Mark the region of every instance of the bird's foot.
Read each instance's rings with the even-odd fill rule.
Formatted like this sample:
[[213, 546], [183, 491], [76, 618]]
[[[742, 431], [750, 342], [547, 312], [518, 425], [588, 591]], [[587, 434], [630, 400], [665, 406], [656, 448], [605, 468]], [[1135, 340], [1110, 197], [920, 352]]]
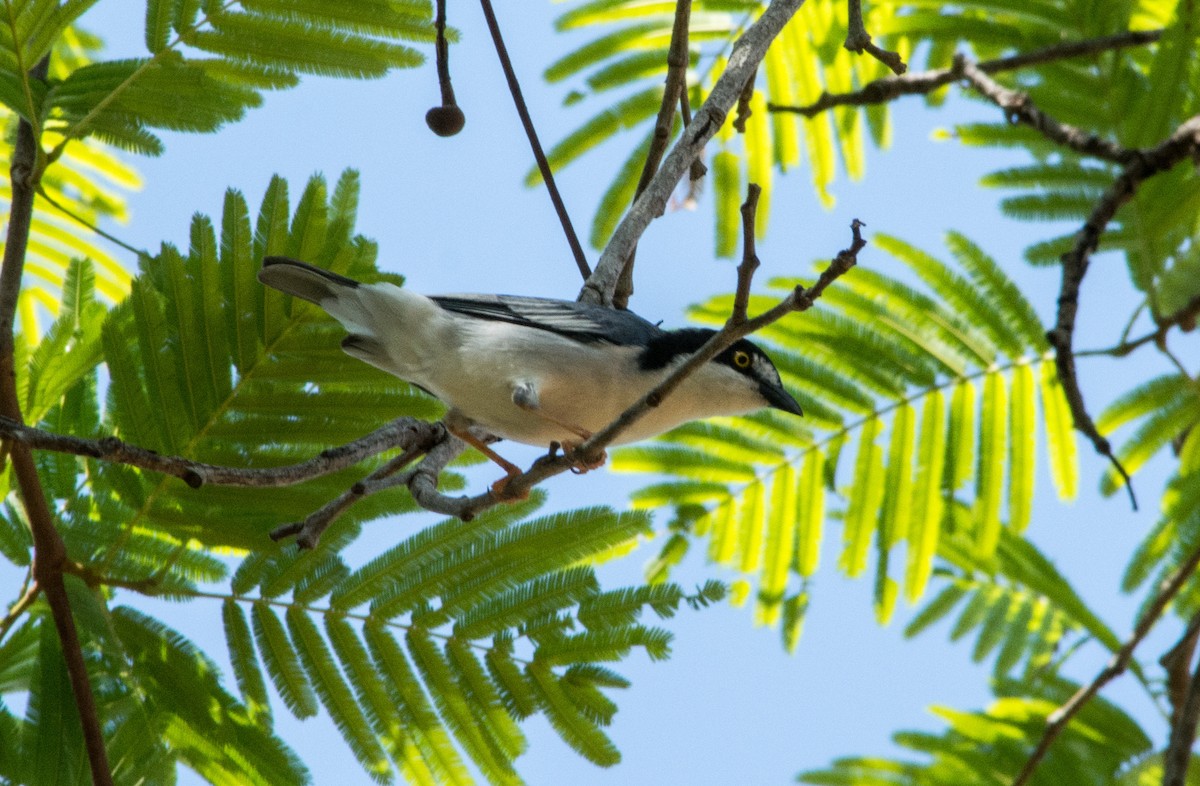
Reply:
[[[564, 455], [572, 462], [571, 471], [576, 474], [582, 474], [602, 466], [607, 462], [607, 452], [601, 450], [597, 456], [585, 456], [578, 451], [583, 442], [565, 442], [560, 444]], [[592, 435], [588, 434], [584, 439], [585, 442]]]
[[528, 488], [517, 490], [510, 490], [509, 486], [512, 481], [523, 473], [518, 469], [516, 469], [494, 483], [490, 486], [490, 493], [495, 499], [505, 502], [513, 502], [522, 501], [528, 498], [530, 493]]

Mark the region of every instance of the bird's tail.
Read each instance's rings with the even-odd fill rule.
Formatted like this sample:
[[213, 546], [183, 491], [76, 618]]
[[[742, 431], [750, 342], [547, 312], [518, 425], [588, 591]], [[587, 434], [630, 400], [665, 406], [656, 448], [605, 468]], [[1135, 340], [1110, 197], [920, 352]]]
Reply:
[[421, 366], [425, 359], [412, 350], [410, 345], [423, 346], [421, 342], [408, 340], [446, 327], [446, 315], [432, 300], [389, 283], [367, 284], [286, 257], [268, 256], [258, 274], [259, 281], [266, 285], [319, 306], [337, 320], [349, 333], [341, 345], [348, 354], [412, 382], [413, 368]]
[[339, 299], [339, 294], [347, 289], [356, 289], [361, 286], [360, 282], [349, 278], [287, 257], [269, 256], [264, 258], [262, 267], [257, 275], [259, 282], [285, 293], [324, 307], [328, 306], [327, 301]]

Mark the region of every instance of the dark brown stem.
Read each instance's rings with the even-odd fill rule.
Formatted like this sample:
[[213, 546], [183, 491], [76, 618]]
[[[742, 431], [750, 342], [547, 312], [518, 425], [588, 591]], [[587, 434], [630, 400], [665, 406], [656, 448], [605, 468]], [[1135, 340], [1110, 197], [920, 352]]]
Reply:
[[437, 439], [427, 443], [414, 445], [362, 480], [355, 483], [349, 490], [308, 516], [304, 521], [280, 526], [268, 534], [271, 539], [277, 541], [294, 535], [299, 549], [314, 549], [323, 533], [341, 513], [366, 496], [394, 484], [382, 483], [387, 479], [436, 445]]
[[448, 44], [445, 33], [446, 27], [446, 0], [437, 0], [437, 6], [435, 22], [436, 38], [435, 54], [436, 58], [436, 67], [442, 103], [445, 106], [452, 106], [456, 104], [448, 63]]
[[436, 41], [435, 49], [436, 63], [442, 105], [431, 109], [426, 114], [427, 125], [439, 136], [447, 137], [455, 135], [461, 131], [465, 124], [465, 115], [457, 104], [452, 86], [448, 63], [449, 48], [445, 33], [446, 25], [446, 0], [437, 0], [437, 9], [435, 21]]
[[979, 66], [960, 55], [956, 55], [954, 68], [981, 94], [1003, 109], [1009, 122], [1019, 122], [1030, 126], [1052, 141], [1083, 154], [1118, 164], [1127, 164], [1138, 152], [1069, 125], [1061, 123], [1038, 109], [1027, 94], [1005, 88], [985, 73]]
[[1173, 727], [1178, 723], [1195, 681], [1190, 672], [1197, 643], [1200, 638], [1200, 614], [1194, 614], [1183, 634], [1172, 648], [1158, 659], [1165, 672], [1166, 694], [1171, 707], [1171, 723]]
[[[674, 20], [667, 58], [667, 76], [661, 103], [646, 159], [635, 191], [634, 202], [640, 197], [656, 172], [669, 143], [677, 104], [686, 102], [687, 87], [686, 76], [689, 63], [688, 44], [688, 32], [690, 20], [691, 0], [677, 0]], [[636, 254], [636, 245], [623, 267], [614, 292], [612, 305], [619, 309], [627, 308], [629, 300], [634, 291], [633, 276]], [[686, 130], [690, 118], [684, 118], [683, 126]]]
[[740, 209], [743, 228], [743, 258], [737, 270], [737, 284], [733, 306], [729, 321], [733, 324], [740, 324], [747, 320], [747, 310], [752, 279], [760, 263], [756, 253], [755, 232], [756, 217], [758, 202], [762, 190], [756, 183], [749, 183], [747, 197]]
[[1096, 204], [1084, 225], [1077, 234], [1072, 249], [1062, 256], [1062, 274], [1056, 324], [1046, 335], [1056, 352], [1056, 365], [1076, 428], [1091, 440], [1096, 451], [1107, 457], [1124, 480], [1135, 511], [1137, 506], [1128, 474], [1113, 453], [1108, 440], [1099, 433], [1085, 406], [1076, 371], [1072, 346], [1081, 285], [1088, 269], [1091, 253], [1095, 251], [1106, 228], [1121, 205], [1132, 198], [1143, 181], [1173, 167], [1187, 157], [1200, 154], [1200, 115], [1183, 123], [1169, 138], [1156, 147], [1138, 152]]
[[369, 457], [394, 449], [404, 450], [442, 437], [445, 433], [440, 425], [408, 417], [400, 418], [346, 445], [324, 450], [318, 456], [297, 464], [266, 468], [251, 468], [220, 466], [167, 455], [126, 443], [114, 437], [91, 440], [49, 432], [24, 425], [15, 420], [0, 416], [0, 438], [35, 449], [82, 456], [136, 467], [177, 477], [195, 489], [205, 485], [254, 487], [273, 487], [288, 486], [330, 474], [352, 466]]
[[1184, 786], [1192, 756], [1191, 752], [1197, 735], [1197, 726], [1200, 721], [1200, 661], [1192, 672], [1189, 685], [1182, 706], [1178, 708], [1164, 756], [1164, 765], [1163, 786]]
[[866, 31], [861, 8], [861, 0], [848, 0], [848, 32], [844, 44], [844, 49], [859, 54], [866, 52], [884, 64], [896, 74], [901, 75], [907, 71], [907, 67], [898, 53], [883, 49], [874, 44], [871, 37]]
[[512, 97], [528, 139], [540, 173], [546, 186], [578, 268], [585, 281], [589, 278], [592, 272], [572, 224], [561, 196], [556, 185], [551, 168], [538, 138], [500, 31], [491, 0], [481, 0], [481, 5]]
[[[63, 565], [67, 558], [66, 548], [47, 503], [31, 449], [22, 444], [11, 443], [9, 452], [21, 497], [28, 518], [34, 549], [33, 582], [44, 594], [57, 631], [75, 703], [80, 717], [93, 783], [100, 786], [112, 783], [102, 732], [79, 637], [77, 633], [63, 576]], [[3, 261], [0, 271], [0, 414], [18, 422], [22, 419], [15, 377], [13, 328], [32, 219], [34, 198], [38, 185], [39, 143], [30, 124], [23, 119], [19, 122], [10, 170], [12, 198]], [[29, 79], [44, 82], [48, 68], [48, 57], [42, 59], [30, 72]]]
[[[798, 106], [768, 104], [768, 110], [772, 112], [789, 112], [811, 117], [838, 106], [865, 106], [889, 102], [903, 95], [927, 94], [953, 82], [958, 78], [953, 69], [947, 68], [883, 78], [870, 82], [857, 91], [840, 94], [823, 93], [813, 104]], [[980, 62], [977, 67], [985, 73], [993, 74], [1061, 60], [1090, 55], [1156, 42], [1162, 37], [1163, 30], [1130, 32], [1056, 45], [1022, 54]]]
[[1027, 760], [1022, 770], [1014, 780], [1011, 786], [1023, 786], [1027, 784], [1054, 741], [1077, 713], [1106, 685], [1127, 669], [1135, 650], [1152, 629], [1166, 608], [1192, 576], [1200, 562], [1200, 548], [1196, 548], [1172, 575], [1163, 581], [1157, 594], [1145, 608], [1130, 637], [1120, 648], [1109, 663], [1090, 684], [1082, 687], [1066, 702], [1048, 716], [1042, 736]]

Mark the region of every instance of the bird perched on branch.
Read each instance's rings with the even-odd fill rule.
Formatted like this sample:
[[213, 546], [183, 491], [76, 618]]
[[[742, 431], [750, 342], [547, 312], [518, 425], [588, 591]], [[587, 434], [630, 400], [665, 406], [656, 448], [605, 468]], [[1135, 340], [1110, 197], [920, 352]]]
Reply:
[[[568, 450], [608, 424], [704, 344], [716, 331], [694, 328], [665, 331], [632, 313], [571, 301], [497, 295], [424, 296], [389, 283], [367, 284], [289, 258], [267, 256], [257, 277], [263, 284], [320, 306], [344, 326], [349, 334], [341, 343], [345, 352], [430, 393], [450, 407], [445, 423], [452, 433], [477, 448], [513, 476], [521, 471], [467, 431], [473, 423], [498, 437], [545, 448], [555, 442]], [[743, 338], [696, 371], [658, 405], [616, 437], [614, 444], [630, 443], [656, 435], [689, 421], [715, 416], [742, 414], [769, 406], [799, 416], [802, 408], [783, 386], [773, 362], [756, 346]]]

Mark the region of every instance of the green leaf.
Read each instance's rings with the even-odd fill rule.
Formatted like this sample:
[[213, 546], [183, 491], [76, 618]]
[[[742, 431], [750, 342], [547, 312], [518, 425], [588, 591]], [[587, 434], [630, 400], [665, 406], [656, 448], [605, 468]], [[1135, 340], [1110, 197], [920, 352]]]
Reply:
[[1004, 467], [1007, 444], [1006, 422], [1007, 396], [1004, 377], [996, 371], [986, 374], [980, 418], [980, 432], [976, 493], [975, 532], [977, 553], [983, 560], [991, 557], [999, 541], [1001, 524], [1000, 511], [1004, 477]]
[[327, 645], [305, 610], [292, 606], [287, 613], [287, 622], [295, 648], [318, 697], [357, 759], [374, 781], [381, 783], [391, 782], [391, 767], [362, 710], [338, 669]]
[[255, 602], [252, 607], [252, 619], [256, 641], [265, 666], [277, 691], [290, 711], [298, 718], [311, 717], [317, 713], [316, 699], [311, 685], [301, 664], [297, 653], [277, 616], [265, 602]]
[[881, 428], [881, 422], [877, 417], [864, 423], [861, 431], [849, 506], [844, 523], [843, 551], [838, 566], [851, 577], [861, 574], [866, 567], [867, 555], [875, 522], [884, 494], [882, 449], [875, 442]]
[[1066, 501], [1073, 500], [1077, 494], [1078, 476], [1076, 460], [1076, 449], [1072, 417], [1054, 363], [1043, 360], [1040, 383], [1043, 417], [1044, 415], [1047, 447], [1050, 459], [1051, 476], [1060, 499]]
[[265, 725], [269, 726], [271, 722], [271, 713], [265, 686], [255, 653], [251, 631], [241, 607], [232, 599], [228, 599], [223, 602], [222, 611], [226, 639], [234, 674], [244, 701], [252, 716]]
[[927, 396], [922, 412], [920, 433], [917, 449], [917, 469], [913, 492], [912, 523], [908, 535], [909, 542], [905, 578], [905, 596], [909, 603], [914, 603], [923, 594], [932, 570], [932, 564], [937, 551], [943, 512], [943, 499], [940, 486], [947, 457], [946, 446], [947, 435], [944, 397], [939, 389]]
[[1009, 455], [1009, 495], [1008, 500], [1009, 526], [1018, 532], [1024, 531], [1031, 519], [1036, 467], [1036, 393], [1033, 368], [1027, 364], [1019, 364], [1013, 368], [1012, 393], [1009, 430], [1011, 435]]
[[535, 662], [526, 666], [526, 673], [530, 679], [530, 684], [535, 688], [539, 703], [554, 729], [565, 742], [586, 758], [599, 766], [610, 767], [620, 762], [620, 754], [613, 743], [601, 730], [595, 721], [589, 719], [581, 712], [564, 692], [558, 678], [548, 665]]

